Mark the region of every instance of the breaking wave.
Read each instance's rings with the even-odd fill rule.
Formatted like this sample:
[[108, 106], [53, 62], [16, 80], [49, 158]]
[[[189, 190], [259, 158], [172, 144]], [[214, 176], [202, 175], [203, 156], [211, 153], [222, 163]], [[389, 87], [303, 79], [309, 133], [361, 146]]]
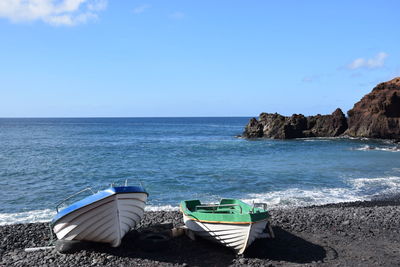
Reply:
[[35, 210], [17, 213], [1, 213], [0, 216], [0, 225], [13, 224], [24, 223], [28, 223], [47, 222], [51, 220], [51, 218], [57, 213], [53, 210], [47, 209], [43, 210]]
[[357, 148], [352, 149], [354, 150], [363, 151], [367, 151], [374, 150], [379, 151], [396, 152], [400, 152], [400, 148], [399, 146], [395, 146], [389, 147], [388, 146], [382, 147], [377, 147], [369, 145], [364, 145], [364, 146]]
[[[241, 199], [249, 204], [256, 203], [267, 203], [270, 208], [281, 208], [328, 204], [333, 203], [348, 202], [370, 200], [376, 197], [383, 196], [388, 196], [400, 193], [400, 177], [394, 176], [389, 177], [361, 178], [350, 179], [346, 181], [347, 187], [339, 188], [323, 188], [305, 189], [293, 188], [280, 191], [276, 191], [264, 193], [253, 193], [245, 195]], [[0, 214], [0, 225], [23, 223], [48, 222], [56, 214], [54, 210], [47, 209], [43, 210], [35, 210], [17, 213], [4, 213]], [[175, 211], [179, 210], [178, 205], [147, 205], [145, 211]]]
[[[49, 222], [56, 214], [55, 210], [46, 209], [44, 210], [35, 210], [17, 213], [0, 213], [0, 225], [14, 224], [25, 223], [30, 223]], [[145, 207], [145, 211], [175, 211], [179, 210], [179, 207], [170, 205], [154, 206], [150, 205]]]
[[246, 199], [243, 199], [244, 202], [250, 203], [266, 203], [269, 207], [278, 208], [294, 207], [314, 205], [322, 205], [330, 203], [348, 202], [355, 201], [365, 200], [364, 197], [351, 194], [351, 190], [343, 188], [327, 188], [307, 190], [303, 189], [294, 188], [281, 191], [272, 192], [268, 193], [256, 194], [249, 194]]
[[277, 208], [306, 206], [315, 205], [321, 205], [333, 203], [349, 202], [370, 200], [379, 196], [388, 196], [400, 193], [400, 177], [380, 177], [378, 178], [361, 178], [351, 179], [346, 182], [350, 186], [346, 188], [326, 188], [304, 189], [294, 188], [285, 190], [259, 194], [248, 194], [244, 201], [250, 204], [254, 202], [258, 202], [267, 203], [269, 207]]
[[156, 206], [150, 205], [145, 207], [145, 211], [178, 211], [179, 209], [179, 207], [178, 206], [166, 205]]

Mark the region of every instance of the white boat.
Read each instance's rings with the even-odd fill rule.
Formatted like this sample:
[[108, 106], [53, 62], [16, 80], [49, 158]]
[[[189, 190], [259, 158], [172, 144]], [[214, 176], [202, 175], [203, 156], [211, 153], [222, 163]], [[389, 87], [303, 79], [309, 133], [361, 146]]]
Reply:
[[122, 186], [120, 187], [112, 187], [87, 197], [59, 211], [52, 221], [53, 230], [59, 240], [75, 240], [108, 243], [114, 247], [119, 246], [124, 235], [137, 225], [141, 220], [143, 216], [148, 194], [141, 186]]
[[201, 205], [200, 201], [196, 200], [182, 201], [180, 206], [184, 222], [187, 228], [194, 232], [194, 234], [204, 238], [221, 244], [233, 250], [238, 254], [242, 254], [257, 238], [266, 237], [266, 229], [269, 233], [269, 236], [273, 237], [273, 233], [269, 221], [269, 215], [266, 209], [255, 208], [239, 200], [233, 199], [222, 199], [219, 205]]

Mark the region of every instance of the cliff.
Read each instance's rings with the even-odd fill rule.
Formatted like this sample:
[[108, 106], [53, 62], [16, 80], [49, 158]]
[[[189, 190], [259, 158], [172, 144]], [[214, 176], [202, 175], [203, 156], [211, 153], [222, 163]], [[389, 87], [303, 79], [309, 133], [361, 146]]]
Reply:
[[352, 109], [348, 111], [348, 117], [349, 127], [345, 133], [347, 135], [355, 137], [383, 138], [386, 139], [400, 139], [400, 76], [390, 81], [378, 84], [371, 92], [363, 97], [360, 101], [356, 103]]

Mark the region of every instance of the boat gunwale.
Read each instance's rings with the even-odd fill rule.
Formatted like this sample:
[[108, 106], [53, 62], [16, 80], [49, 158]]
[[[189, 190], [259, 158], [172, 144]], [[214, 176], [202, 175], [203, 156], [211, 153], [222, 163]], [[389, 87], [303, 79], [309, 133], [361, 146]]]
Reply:
[[[258, 222], [267, 221], [270, 219], [270, 215], [268, 211], [257, 208], [259, 212], [253, 213], [247, 212], [239, 214], [212, 213], [207, 213], [196, 211], [191, 211], [186, 205], [189, 200], [181, 201], [180, 207], [180, 211], [186, 216], [188, 220], [207, 223], [224, 224], [237, 224], [250, 225]], [[241, 205], [251, 207], [248, 204], [236, 199], [231, 199], [237, 201]], [[211, 220], [206, 217], [220, 217], [220, 220]]]
[[[60, 211], [54, 216], [51, 222], [52, 225], [56, 224], [60, 219], [72, 213], [90, 205], [94, 203], [115, 195], [126, 194], [139, 193], [143, 193], [148, 196], [149, 194], [143, 187], [139, 186], [120, 186], [118, 187], [111, 187], [100, 191], [92, 195], [86, 197], [73, 203]], [[141, 201], [139, 198], [137, 201]]]

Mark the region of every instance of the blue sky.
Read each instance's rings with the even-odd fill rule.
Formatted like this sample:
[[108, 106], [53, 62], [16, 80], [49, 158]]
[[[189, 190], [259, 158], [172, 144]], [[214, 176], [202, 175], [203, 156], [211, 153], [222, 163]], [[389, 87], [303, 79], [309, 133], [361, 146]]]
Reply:
[[130, 117], [153, 116], [256, 116], [261, 112], [277, 112], [287, 115], [302, 113], [306, 115], [330, 113], [338, 107], [346, 111], [375, 85], [400, 75], [400, 38], [399, 1], [300, 1], [173, 1], [61, 0], [1, 0], [0, 5], [0, 117], [64, 117], [119, 116]]

